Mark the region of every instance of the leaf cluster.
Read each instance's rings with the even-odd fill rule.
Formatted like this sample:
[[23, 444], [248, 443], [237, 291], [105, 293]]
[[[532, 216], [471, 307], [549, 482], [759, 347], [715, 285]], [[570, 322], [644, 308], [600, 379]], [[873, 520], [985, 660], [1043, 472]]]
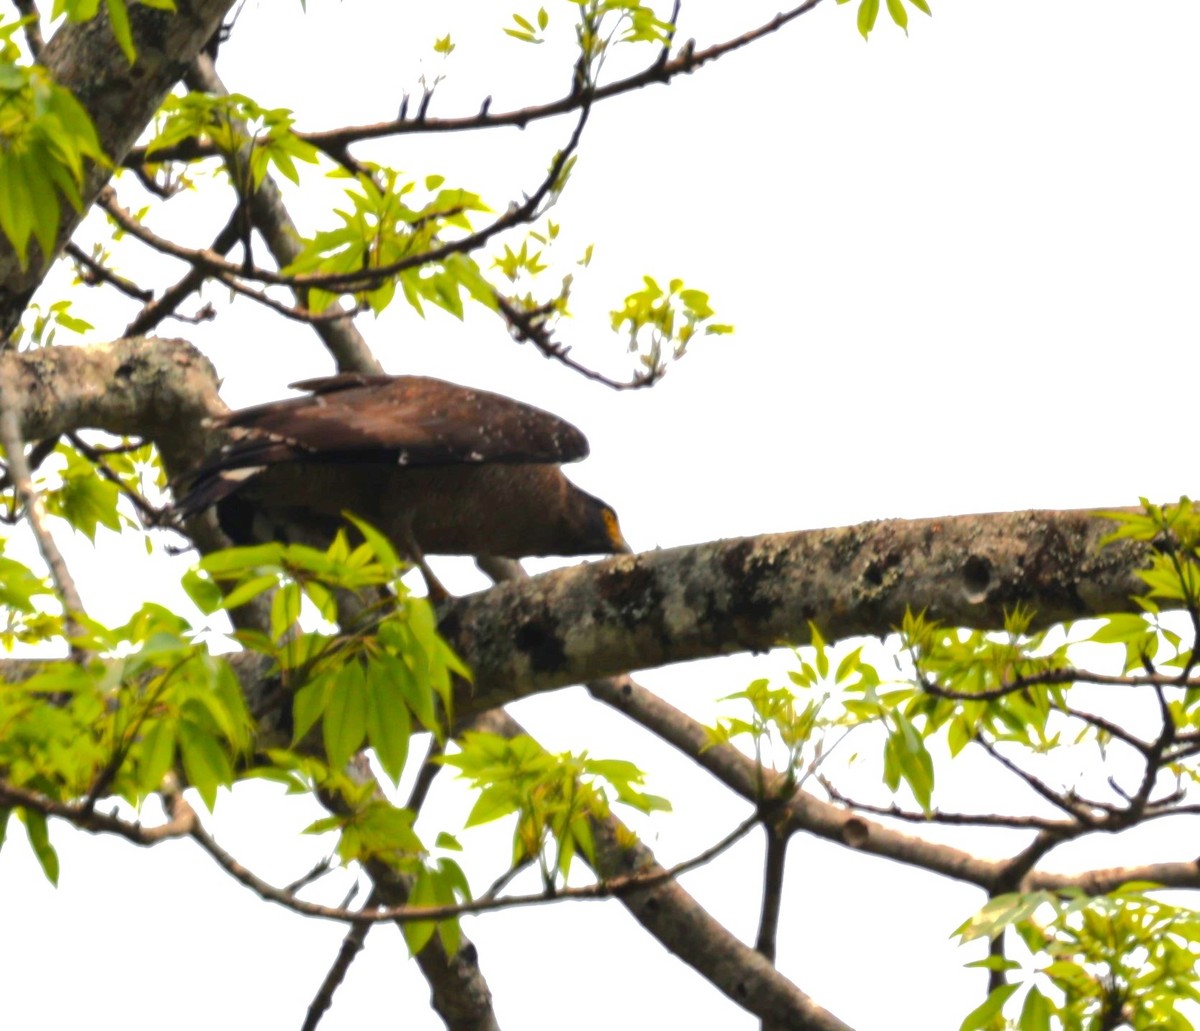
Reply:
[[[234, 635], [243, 646], [272, 658], [292, 699], [293, 746], [319, 728], [327, 762], [337, 769], [361, 748], [372, 747], [384, 772], [397, 781], [407, 760], [412, 720], [442, 738], [452, 713], [453, 678], [469, 679], [469, 672], [437, 633], [435, 617], [427, 599], [410, 597], [398, 577], [406, 570], [389, 542], [369, 525], [354, 519], [364, 541], [352, 548], [344, 532], [323, 552], [305, 545], [275, 543], [212, 553], [185, 579], [185, 588], [203, 611], [236, 608], [270, 592], [269, 631], [239, 630]], [[322, 620], [332, 624], [338, 617], [337, 592], [355, 593], [370, 606], [367, 620], [355, 632], [338, 634], [302, 630], [299, 625], [303, 602], [308, 602]], [[371, 594], [385, 587], [383, 600], [375, 602]]]
[[[427, 198], [414, 205], [418, 183], [404, 178], [398, 170], [370, 165], [367, 171], [352, 174], [340, 168], [330, 175], [354, 179], [345, 192], [351, 208], [335, 211], [342, 224], [303, 241], [299, 255], [283, 272], [287, 274], [353, 274], [362, 272], [371, 285], [358, 290], [345, 290], [377, 314], [391, 303], [398, 283], [406, 301], [422, 316], [424, 303], [431, 303], [460, 319], [463, 314], [463, 293], [492, 309], [495, 305], [492, 292], [474, 260], [464, 254], [450, 254], [435, 263], [403, 270], [396, 277], [370, 277], [365, 273], [424, 253], [444, 242], [446, 230], [472, 231], [471, 213], [490, 211], [477, 194], [458, 188], [446, 188], [442, 175], [427, 175], [422, 182]], [[314, 287], [309, 291], [309, 308], [322, 311], [341, 294]]]
[[652, 373], [661, 372], [664, 365], [664, 352], [669, 351], [674, 359], [682, 357], [697, 331], [707, 335], [725, 335], [733, 332], [733, 326], [713, 321], [714, 313], [707, 293], [685, 287], [681, 279], [672, 279], [665, 290], [651, 276], [643, 276], [643, 289], [627, 295], [622, 308], [609, 312], [613, 332], [629, 334], [628, 350], [639, 355], [642, 365]]
[[[614, 43], [649, 43], [659, 46], [669, 45], [674, 28], [673, 23], [660, 19], [652, 7], [634, 0], [567, 0], [577, 11], [573, 19], [582, 62], [589, 65], [602, 57]], [[539, 44], [545, 41], [544, 35], [550, 24], [550, 16], [545, 7], [540, 7], [534, 16], [526, 17], [518, 13], [511, 14], [513, 26], [504, 28], [504, 33], [524, 43]]]
[[[998, 986], [962, 1023], [960, 1031], [970, 1031], [1009, 1026], [1026, 1031], [1049, 1031], [1050, 1027], [1079, 1031], [1122, 1026], [1180, 1031], [1192, 1031], [1194, 1025], [1178, 1008], [1181, 1002], [1200, 1003], [1196, 965], [1200, 952], [1200, 915], [1152, 896], [1155, 884], [1129, 883], [1106, 895], [1091, 897], [1078, 890], [999, 895], [955, 932], [962, 942], [997, 936], [1012, 927], [1032, 953], [1048, 958], [1031, 979]], [[1004, 1021], [1003, 1009], [1022, 987], [1028, 988], [1016, 1021]], [[1016, 962], [995, 957], [971, 965], [1011, 971], [1021, 968]]]
[[[124, 625], [109, 628], [80, 614], [71, 643], [92, 657], [87, 661], [47, 661], [28, 679], [0, 685], [0, 772], [7, 783], [59, 803], [84, 798], [91, 804], [114, 795], [137, 809], [148, 795], [158, 790], [168, 772], [178, 769], [211, 810], [219, 787], [232, 785], [238, 763], [251, 749], [252, 723], [237, 680], [227, 662], [208, 653], [207, 648], [193, 640], [188, 622], [158, 605], [147, 603]], [[34, 842], [48, 876], [53, 877], [48, 840], [44, 849]], [[44, 815], [25, 809], [26, 826], [44, 821]], [[0, 824], [9, 815], [0, 810]]]
[[[880, 0], [860, 0], [857, 15], [857, 27], [865, 41], [875, 26], [880, 7]], [[907, 34], [908, 22], [908, 13], [903, 0], [886, 0], [886, 7], [891, 20]], [[926, 0], [907, 0], [912, 6], [931, 17], [932, 13]], [[839, 5], [847, 3], [850, 0], [836, 0]]]
[[442, 764], [453, 767], [481, 793], [465, 824], [470, 827], [515, 814], [517, 818], [513, 842], [512, 865], [514, 869], [536, 860], [548, 891], [567, 878], [574, 855], [581, 853], [592, 866], [595, 862], [593, 822], [609, 815], [609, 787], [615, 800], [645, 813], [671, 808], [665, 799], [641, 791], [645, 775], [633, 764], [623, 760], [592, 759], [585, 753], [550, 754], [527, 735], [508, 738], [486, 732], [469, 732], [458, 741], [459, 751], [438, 758]]
[[[292, 129], [294, 120], [290, 111], [283, 108], [264, 108], [243, 94], [218, 95], [190, 92], [181, 96], [168, 95], [159, 111], [157, 132], [145, 148], [149, 159], [157, 151], [191, 140], [212, 145], [223, 156], [226, 173], [239, 180], [236, 184], [241, 192], [256, 190], [272, 167], [294, 183], [300, 183], [296, 161], [315, 164], [318, 160], [316, 148], [295, 135]], [[244, 176], [235, 176], [234, 169], [244, 169]]]
[[[344, 865], [380, 862], [411, 879], [408, 903], [415, 906], [449, 906], [472, 900], [469, 884], [458, 862], [447, 856], [433, 857], [414, 828], [416, 814], [410, 809], [394, 805], [380, 794], [371, 780], [357, 779], [319, 758], [288, 750], [268, 750], [268, 763], [250, 771], [249, 775], [284, 784], [290, 794], [319, 794], [334, 812], [311, 823], [304, 831], [309, 834], [337, 833], [335, 852]], [[461, 940], [461, 930], [457, 916], [439, 921], [405, 921], [400, 924], [411, 954], [418, 954], [437, 930], [447, 953], [454, 954]], [[443, 832], [437, 836], [437, 848], [457, 851], [461, 849], [455, 837]]]
[[0, 230], [12, 245], [22, 268], [27, 267], [29, 239], [36, 239], [44, 264], [55, 254], [55, 244], [61, 220], [60, 203], [66, 201], [76, 212], [82, 211], [81, 187], [87, 162], [108, 164], [89, 116], [70, 91], [56, 84], [43, 67], [22, 65], [20, 52], [11, 36], [29, 19], [23, 19], [7, 24], [0, 23], [0, 185]]
[[[753, 681], [742, 691], [726, 696], [722, 701], [745, 701], [750, 717], [724, 717], [706, 729], [707, 747], [729, 743], [743, 737], [749, 737], [758, 770], [772, 768], [784, 778], [778, 790], [785, 797], [801, 783], [806, 773], [815, 769], [826, 753], [825, 737], [829, 729], [846, 721], [827, 714], [827, 706], [832, 694], [854, 689], [864, 690], [880, 683], [875, 668], [863, 660], [861, 646], [841, 657], [831, 679], [831, 656], [829, 647], [817, 626], [809, 621], [810, 648], [793, 649], [798, 668], [787, 673], [793, 687], [808, 692], [823, 685], [827, 688], [819, 698], [811, 697], [801, 707], [796, 693], [789, 687], [772, 688], [768, 678], [760, 678]], [[767, 800], [767, 785], [760, 780], [759, 791], [763, 801]]]

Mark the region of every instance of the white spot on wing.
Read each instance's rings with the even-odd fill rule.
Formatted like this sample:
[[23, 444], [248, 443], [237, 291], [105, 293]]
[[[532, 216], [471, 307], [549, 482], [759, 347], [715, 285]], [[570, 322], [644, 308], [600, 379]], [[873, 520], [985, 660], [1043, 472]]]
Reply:
[[250, 478], [264, 470], [267, 466], [250, 466], [246, 467], [231, 469], [222, 471], [220, 475], [220, 479], [237, 482], [241, 482]]

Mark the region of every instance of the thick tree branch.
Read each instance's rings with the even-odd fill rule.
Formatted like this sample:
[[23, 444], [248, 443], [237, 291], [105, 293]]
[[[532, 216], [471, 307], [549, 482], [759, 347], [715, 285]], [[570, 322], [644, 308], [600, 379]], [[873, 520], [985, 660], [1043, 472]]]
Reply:
[[1149, 554], [1144, 546], [1123, 540], [1100, 551], [1099, 541], [1113, 526], [1090, 511], [1036, 511], [907, 521], [901, 520], [720, 541], [579, 565], [454, 600], [441, 610], [441, 630], [476, 673], [474, 687], [455, 702], [466, 715], [518, 697], [636, 669], [744, 651], [765, 651], [784, 643], [807, 644], [811, 619], [827, 640], [888, 634], [901, 624], [906, 611], [920, 611], [948, 625], [1002, 630], [1005, 614], [1018, 604], [1035, 611], [1035, 627], [1110, 612], [1137, 611], [1129, 597], [1145, 589], [1134, 573]]
[[25, 440], [38, 440], [88, 428], [102, 429], [119, 436], [140, 436], [155, 442], [173, 475], [196, 465], [214, 442], [203, 420], [227, 410], [218, 397], [216, 373], [208, 359], [185, 340], [136, 337], [87, 346], [60, 346], [28, 352], [0, 354], [0, 373], [15, 384], [16, 410]]
[[1200, 859], [1187, 862], [1169, 862], [1091, 870], [1071, 875], [1048, 871], [1031, 871], [1020, 884], [1021, 891], [1057, 890], [1077, 888], [1090, 895], [1104, 894], [1132, 881], [1144, 881], [1159, 884], [1165, 888], [1200, 889]]

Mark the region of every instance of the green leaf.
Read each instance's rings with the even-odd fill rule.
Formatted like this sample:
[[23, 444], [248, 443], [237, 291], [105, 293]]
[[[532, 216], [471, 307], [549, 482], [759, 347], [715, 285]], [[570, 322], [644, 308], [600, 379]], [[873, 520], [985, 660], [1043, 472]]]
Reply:
[[334, 684], [329, 696], [322, 723], [323, 739], [328, 761], [334, 768], [342, 768], [359, 749], [366, 735], [367, 703], [367, 691], [362, 664], [353, 660], [344, 666], [336, 673]]
[[518, 811], [519, 805], [507, 788], [486, 788], [481, 792], [464, 824], [465, 828], [483, 824]]
[[902, 0], [887, 0], [887, 7], [892, 20], [907, 33], [908, 16]]
[[300, 585], [293, 581], [284, 585], [277, 590], [272, 599], [270, 618], [270, 632], [274, 641], [280, 642], [294, 626], [299, 618], [302, 595]]
[[175, 758], [176, 735], [177, 726], [173, 720], [160, 719], [152, 722], [142, 735], [138, 759], [138, 788], [144, 794], [149, 794], [155, 791], [161, 786], [163, 778], [171, 767]]
[[456, 837], [444, 831], [438, 833], [436, 841], [436, 847], [449, 850], [462, 851], [462, 846], [459, 842]]
[[367, 738], [385, 772], [395, 784], [403, 771], [408, 755], [411, 733], [411, 720], [404, 693], [399, 685], [388, 676], [385, 667], [372, 661], [367, 667], [366, 680], [367, 704], [366, 716]]
[[136, 52], [133, 42], [128, 12], [124, 0], [105, 0], [105, 2], [114, 36], [119, 46], [130, 65], [134, 65], [136, 58]]
[[197, 569], [189, 569], [181, 579], [181, 585], [189, 598], [203, 614], [210, 615], [222, 606], [222, 595], [219, 587], [212, 579], [201, 575]]
[[275, 574], [265, 574], [250, 579], [240, 584], [224, 597], [222, 608], [230, 610], [240, 607], [259, 595], [276, 586], [279, 579]]
[[1031, 988], [1026, 996], [1021, 1012], [1018, 1025], [1021, 1031], [1050, 1031], [1053, 1010], [1051, 1005], [1036, 985]]
[[[54, 256], [56, 236], [60, 218], [59, 200], [53, 185], [53, 179], [48, 175], [36, 175], [28, 179], [29, 192], [33, 215], [33, 232], [44, 257]], [[48, 115], [45, 120], [50, 120]]]
[[49, 839], [47, 821], [44, 814], [34, 809], [18, 809], [19, 816], [23, 820], [31, 847], [47, 879], [57, 887], [60, 869], [58, 856]]
[[210, 811], [215, 807], [217, 788], [232, 781], [232, 768], [229, 757], [214, 735], [193, 723], [184, 722], [179, 725], [179, 755], [189, 784], [195, 788]]
[[1020, 986], [1019, 984], [1006, 984], [998, 987], [992, 991], [984, 1002], [967, 1016], [960, 1026], [959, 1031], [985, 1031], [1000, 1013], [1004, 1005]]
[[861, 0], [857, 16], [857, 27], [864, 39], [868, 38], [875, 25], [879, 9], [879, 0]]
[[28, 242], [33, 229], [33, 212], [27, 177], [28, 162], [17, 155], [0, 148], [0, 195], [0, 228], [13, 246], [22, 269], [26, 268]]
[[284, 545], [277, 543], [230, 548], [211, 553], [203, 557], [197, 565], [201, 569], [220, 579], [239, 577], [245, 573], [263, 566], [277, 566], [281, 563], [284, 552]]
[[438, 725], [431, 692], [417, 684], [412, 672], [404, 661], [395, 656], [384, 654], [372, 660], [372, 665], [380, 667], [377, 676], [388, 681], [391, 686], [396, 689], [408, 707], [425, 729], [433, 731], [437, 729]]
[[1104, 643], [1114, 643], [1138, 640], [1153, 632], [1153, 628], [1143, 616], [1136, 614], [1120, 613], [1107, 616], [1089, 640]]
[[62, 474], [62, 487], [46, 494], [46, 504], [49, 511], [66, 519], [72, 527], [94, 541], [98, 524], [118, 532], [121, 528], [121, 521], [117, 510], [119, 491], [115, 484], [97, 475], [94, 465], [72, 448], [61, 448], [57, 451], [66, 458], [67, 465]]
[[347, 519], [359, 530], [365, 541], [370, 547], [377, 561], [392, 575], [398, 575], [408, 568], [407, 563], [402, 563], [389, 539], [368, 523], [349, 512], [343, 511], [343, 516]]
[[[404, 921], [400, 925], [411, 956], [418, 954], [430, 940], [437, 926], [434, 921]], [[423, 869], [417, 878], [407, 903], [414, 906], [437, 904], [436, 890], [428, 870]]]

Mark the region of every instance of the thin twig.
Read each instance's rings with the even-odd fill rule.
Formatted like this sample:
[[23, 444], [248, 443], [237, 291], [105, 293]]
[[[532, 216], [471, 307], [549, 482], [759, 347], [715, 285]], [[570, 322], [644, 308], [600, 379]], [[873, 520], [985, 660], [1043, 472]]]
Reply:
[[0, 805], [25, 808], [63, 819], [81, 829], [96, 833], [111, 833], [140, 846], [152, 846], [166, 840], [189, 836], [196, 818], [195, 814], [181, 797], [178, 804], [168, 808], [169, 822], [151, 827], [94, 810], [86, 813], [81, 804], [60, 802], [34, 791], [0, 781]]
[[[77, 629], [74, 616], [83, 614], [83, 605], [64, 558], [53, 539], [46, 524], [47, 515], [43, 499], [33, 486], [20, 426], [14, 386], [6, 374], [0, 372], [0, 442], [8, 456], [9, 475], [24, 506], [27, 518], [39, 549], [47, 565], [65, 611], [68, 636], [73, 636]], [[72, 654], [80, 657], [72, 645]]]
[[215, 278], [236, 293], [251, 299], [290, 320], [310, 324], [314, 324], [354, 318], [353, 316], [370, 309], [366, 302], [360, 303], [349, 309], [343, 309], [333, 305], [320, 312], [316, 312], [277, 301], [264, 292], [247, 286], [232, 276], [219, 274]]
[[638, 389], [650, 386], [663, 377], [665, 366], [637, 373], [629, 380], [614, 380], [570, 357], [570, 348], [554, 340], [545, 324], [549, 306], [544, 306], [527, 311], [520, 310], [507, 298], [496, 292], [494, 296], [497, 306], [508, 325], [513, 338], [519, 342], [530, 342], [545, 356], [558, 362], [585, 377], [617, 390]]
[[1015, 678], [985, 691], [965, 692], [944, 688], [921, 675], [920, 682], [923, 689], [933, 696], [950, 700], [965, 701], [992, 701], [1031, 687], [1079, 683], [1136, 688], [1161, 687], [1200, 688], [1200, 679], [1190, 679], [1185, 676], [1154, 673], [1150, 673], [1134, 676], [1098, 673], [1073, 667], [1064, 667]]
[[319, 861], [306, 873], [285, 887], [284, 892], [294, 895], [307, 886], [315, 882], [335, 868], [331, 857], [327, 856]]
[[846, 795], [825, 777], [821, 776], [817, 779], [833, 801], [859, 812], [892, 818], [911, 823], [926, 824], [934, 823], [955, 826], [971, 826], [1037, 830], [1049, 833], [1065, 833], [1077, 826], [1071, 821], [1052, 820], [1031, 816], [1009, 816], [998, 814], [981, 814], [950, 812], [932, 810], [928, 812], [908, 810], [893, 803], [885, 806], [864, 802]]
[[73, 431], [66, 435], [72, 446], [95, 466], [100, 476], [115, 485], [120, 493], [127, 497], [138, 511], [147, 526], [158, 526], [162, 524], [167, 510], [155, 506], [130, 486], [104, 462], [104, 454], [84, 441]]
[[34, 0], [12, 0], [21, 18], [32, 18], [24, 27], [24, 35], [34, 61], [40, 61], [42, 51], [44, 47], [44, 40], [41, 32], [40, 15], [39, 11]]
[[[124, 336], [145, 335], [160, 324], [163, 320], [174, 315], [182, 301], [201, 288], [206, 278], [206, 271], [192, 266], [178, 282], [165, 290], [159, 298], [150, 300], [126, 328]], [[213, 254], [226, 255], [240, 237], [236, 211], [218, 233], [210, 247]]]
[[1098, 715], [1066, 706], [1062, 711], [1067, 715], [1086, 723], [1116, 739], [1123, 742], [1144, 756], [1149, 756], [1152, 746], [1111, 721]]
[[419, 813], [437, 775], [446, 767], [435, 759], [445, 751], [435, 736], [431, 735], [430, 743], [425, 757], [407, 801], [405, 808], [415, 813]]
[[[323, 1016], [331, 1007], [334, 994], [343, 981], [351, 964], [364, 947], [366, 937], [375, 925], [369, 922], [354, 924], [347, 932], [336, 957], [309, 1006], [301, 1031], [315, 1031]], [[362, 907], [364, 911], [377, 907], [380, 901], [377, 891], [373, 889]]]
[[760, 821], [757, 812], [713, 846], [688, 860], [666, 869], [647, 874], [632, 874], [576, 888], [560, 888], [553, 891], [478, 900], [451, 905], [429, 906], [402, 905], [365, 911], [320, 905], [295, 898], [253, 874], [219, 846], [197, 820], [190, 832], [191, 836], [229, 875], [265, 900], [274, 902], [302, 915], [356, 924], [392, 921], [400, 923], [448, 919], [467, 914], [567, 900], [598, 900], [648, 889], [675, 879], [682, 874], [707, 863], [734, 844]]
[[65, 247], [66, 253], [81, 266], [80, 279], [85, 285], [94, 286], [100, 283], [108, 283], [131, 298], [147, 303], [153, 299], [153, 291], [139, 286], [130, 280], [117, 274], [97, 260], [93, 258], [72, 242], [68, 242]]
[[996, 750], [992, 744], [983, 738], [977, 736], [976, 741], [990, 756], [1023, 781], [1034, 791], [1052, 804], [1088, 827], [1094, 826], [1096, 822], [1095, 815], [1072, 799], [1052, 789], [1038, 778], [1024, 770]]

